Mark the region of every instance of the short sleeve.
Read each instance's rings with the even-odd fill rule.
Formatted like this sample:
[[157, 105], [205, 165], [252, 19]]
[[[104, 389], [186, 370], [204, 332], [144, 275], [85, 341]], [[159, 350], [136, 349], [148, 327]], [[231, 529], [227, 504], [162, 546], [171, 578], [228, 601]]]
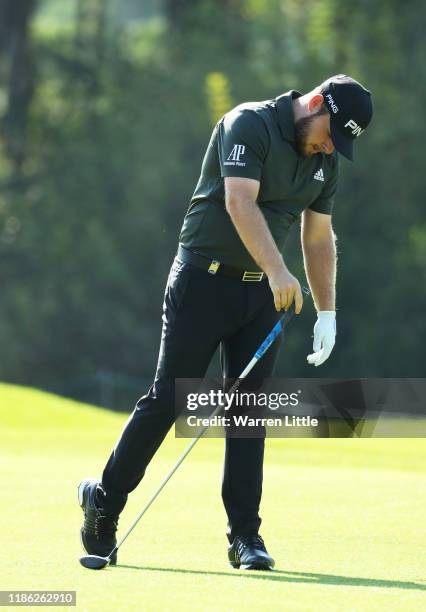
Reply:
[[240, 110], [236, 109], [226, 114], [219, 124], [218, 140], [219, 156], [222, 177], [238, 177], [251, 178], [260, 181], [261, 177], [263, 164], [269, 147], [269, 135], [266, 127], [261, 117], [255, 112], [251, 110]]
[[321, 213], [331, 215], [333, 210], [339, 172], [338, 161], [338, 156], [336, 152], [334, 155], [334, 162], [330, 169], [330, 176], [326, 181], [320, 195], [309, 207], [310, 210]]

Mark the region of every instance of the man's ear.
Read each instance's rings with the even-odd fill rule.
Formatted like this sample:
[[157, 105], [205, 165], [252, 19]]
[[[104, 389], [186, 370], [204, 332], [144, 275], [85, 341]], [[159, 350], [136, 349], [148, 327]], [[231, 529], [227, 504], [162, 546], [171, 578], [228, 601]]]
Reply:
[[324, 98], [322, 94], [318, 93], [312, 95], [307, 104], [308, 111], [311, 113], [314, 113], [318, 111], [322, 105], [324, 101]]

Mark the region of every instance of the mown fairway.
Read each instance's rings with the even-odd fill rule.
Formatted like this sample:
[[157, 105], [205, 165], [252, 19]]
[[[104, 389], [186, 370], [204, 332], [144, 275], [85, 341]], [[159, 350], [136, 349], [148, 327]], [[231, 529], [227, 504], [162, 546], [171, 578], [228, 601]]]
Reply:
[[[220, 498], [223, 440], [202, 439], [118, 554], [120, 566], [93, 573], [79, 566], [81, 512], [76, 501], [76, 485], [83, 476], [98, 476], [126, 417], [29, 389], [0, 385], [1, 437], [0, 450], [2, 530], [0, 589], [58, 589], [77, 590], [77, 610], [139, 610], [166, 611], [213, 610], [356, 611], [395, 610], [419, 612], [426, 609], [426, 447], [423, 439], [307, 440], [269, 440], [267, 450], [262, 514], [264, 521], [262, 534], [278, 565], [273, 573], [240, 572], [228, 567], [226, 558], [225, 517]], [[122, 534], [189, 440], [176, 440], [172, 431], [136, 492], [132, 496], [120, 520]]]

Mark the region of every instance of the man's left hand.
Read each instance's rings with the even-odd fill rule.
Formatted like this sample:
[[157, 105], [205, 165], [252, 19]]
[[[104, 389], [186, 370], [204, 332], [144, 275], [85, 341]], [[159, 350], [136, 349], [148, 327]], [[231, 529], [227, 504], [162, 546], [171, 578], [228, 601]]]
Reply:
[[314, 334], [313, 349], [314, 353], [307, 356], [308, 363], [316, 366], [316, 367], [322, 364], [327, 360], [331, 353], [335, 343], [336, 329], [336, 315], [335, 311], [319, 311], [317, 315], [317, 320], [314, 327]]

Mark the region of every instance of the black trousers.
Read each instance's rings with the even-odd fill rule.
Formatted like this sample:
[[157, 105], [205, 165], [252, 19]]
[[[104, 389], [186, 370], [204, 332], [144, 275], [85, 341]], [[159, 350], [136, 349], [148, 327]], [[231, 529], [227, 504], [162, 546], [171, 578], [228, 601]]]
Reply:
[[[148, 391], [137, 403], [103, 471], [102, 486], [98, 488], [98, 503], [107, 511], [120, 513], [126, 503], [128, 494], [138, 486], [147, 467], [175, 420], [174, 386], [176, 378], [203, 378], [216, 349], [220, 345], [222, 373], [227, 378], [237, 378], [280, 316], [274, 308], [273, 297], [267, 280], [256, 282], [244, 282], [239, 279], [210, 274], [206, 271], [175, 258], [169, 275], [164, 297], [161, 342], [155, 379]], [[228, 519], [227, 535], [231, 542], [237, 534], [242, 535], [260, 529], [259, 509], [262, 491], [264, 444], [264, 435], [257, 438], [226, 438], [222, 496]], [[280, 346], [280, 337], [271, 346], [246, 379], [261, 379], [272, 375]]]

